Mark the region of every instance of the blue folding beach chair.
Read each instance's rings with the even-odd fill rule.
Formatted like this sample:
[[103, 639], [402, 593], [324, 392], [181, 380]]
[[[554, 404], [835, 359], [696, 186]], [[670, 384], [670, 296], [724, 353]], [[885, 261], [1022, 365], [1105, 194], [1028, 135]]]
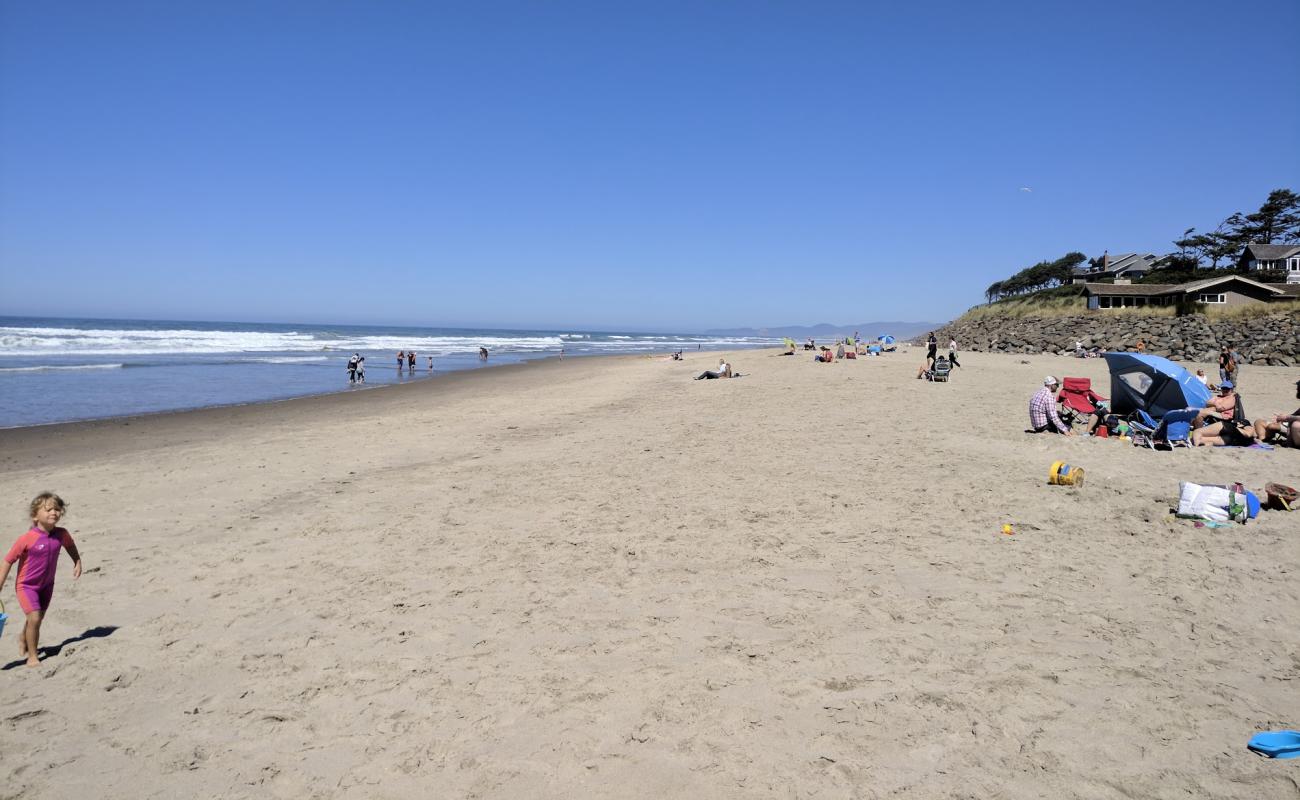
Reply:
[[1155, 450], [1156, 434], [1159, 424], [1144, 410], [1138, 409], [1131, 417], [1129, 421], [1130, 436], [1135, 446], [1145, 446]]
[[1184, 409], [1169, 412], [1164, 415], [1156, 432], [1155, 439], [1158, 441], [1162, 440], [1168, 443], [1170, 448], [1183, 447], [1192, 448], [1193, 444], [1191, 440], [1191, 428], [1198, 413], [1196, 409]]

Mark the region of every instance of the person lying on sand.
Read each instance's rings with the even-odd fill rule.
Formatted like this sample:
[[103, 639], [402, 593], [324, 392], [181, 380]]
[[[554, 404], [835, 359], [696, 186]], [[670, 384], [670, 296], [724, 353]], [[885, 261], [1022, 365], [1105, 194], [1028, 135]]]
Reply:
[[732, 367], [724, 358], [720, 358], [719, 363], [719, 368], [715, 371], [705, 371], [694, 379], [697, 380], [729, 378], [733, 377]]
[[[1266, 442], [1275, 437], [1279, 438], [1282, 445], [1300, 449], [1300, 408], [1290, 415], [1275, 414], [1270, 418], [1263, 418], [1254, 421], [1253, 426], [1256, 437], [1260, 442]], [[1296, 381], [1296, 397], [1300, 400], [1300, 380]]]

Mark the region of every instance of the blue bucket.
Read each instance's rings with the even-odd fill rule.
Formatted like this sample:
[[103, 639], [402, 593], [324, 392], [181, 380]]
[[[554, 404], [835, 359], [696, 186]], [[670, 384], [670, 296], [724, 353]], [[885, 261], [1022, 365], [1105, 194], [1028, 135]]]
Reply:
[[0, 636], [2, 636], [5, 625], [8, 618], [5, 612], [4, 605], [2, 600], [0, 600]]

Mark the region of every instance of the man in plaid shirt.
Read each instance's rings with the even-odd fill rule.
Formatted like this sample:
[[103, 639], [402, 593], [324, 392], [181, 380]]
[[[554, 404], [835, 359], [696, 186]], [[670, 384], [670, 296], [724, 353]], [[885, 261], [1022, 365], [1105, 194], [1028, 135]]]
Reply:
[[1059, 382], [1055, 377], [1050, 375], [1045, 378], [1043, 387], [1032, 396], [1029, 405], [1030, 420], [1033, 432], [1038, 433], [1046, 432], [1059, 433], [1069, 436], [1074, 435], [1072, 429], [1060, 419], [1057, 410], [1056, 396], [1059, 388]]

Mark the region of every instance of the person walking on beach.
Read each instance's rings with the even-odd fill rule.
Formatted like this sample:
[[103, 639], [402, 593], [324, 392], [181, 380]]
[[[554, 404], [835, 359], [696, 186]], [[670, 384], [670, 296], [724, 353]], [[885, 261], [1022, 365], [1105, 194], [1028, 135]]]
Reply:
[[950, 338], [949, 346], [949, 361], [952, 367], [961, 367], [957, 359], [957, 344], [954, 338]]
[[37, 496], [29, 505], [32, 527], [16, 541], [8, 552], [0, 569], [0, 590], [4, 584], [14, 563], [18, 563], [15, 587], [20, 606], [26, 616], [24, 628], [19, 637], [19, 654], [25, 657], [27, 667], [39, 666], [39, 639], [42, 622], [51, 604], [59, 555], [65, 549], [73, 561], [73, 578], [78, 579], [82, 573], [82, 562], [80, 554], [70, 533], [57, 525], [66, 512], [66, 503], [57, 495], [46, 491]]
[[347, 368], [350, 383], [355, 383], [356, 381], [357, 364], [360, 357], [356, 352], [348, 361]]
[[397, 361], [397, 369], [399, 373], [403, 370], [404, 365], [405, 361], [405, 351], [399, 350], [396, 357]]
[[413, 350], [407, 352], [408, 368], [408, 372], [413, 374], [415, 369], [417, 356], [416, 352]]
[[929, 368], [933, 369], [937, 354], [937, 340], [933, 332], [929, 332], [927, 342], [927, 363]]
[[359, 356], [357, 360], [355, 371], [357, 383], [365, 383], [365, 368], [364, 364], [365, 358]]
[[1232, 381], [1235, 386], [1234, 374], [1236, 371], [1236, 367], [1232, 360], [1228, 345], [1222, 346], [1218, 361], [1220, 379], [1220, 383], [1227, 381]]
[[428, 365], [428, 371], [432, 372], [433, 368], [433, 359], [432, 355], [427, 357]]
[[1231, 361], [1232, 367], [1232, 371], [1228, 379], [1239, 389], [1240, 387], [1240, 376], [1243, 360], [1241, 355], [1232, 344], [1228, 344], [1228, 351]]

